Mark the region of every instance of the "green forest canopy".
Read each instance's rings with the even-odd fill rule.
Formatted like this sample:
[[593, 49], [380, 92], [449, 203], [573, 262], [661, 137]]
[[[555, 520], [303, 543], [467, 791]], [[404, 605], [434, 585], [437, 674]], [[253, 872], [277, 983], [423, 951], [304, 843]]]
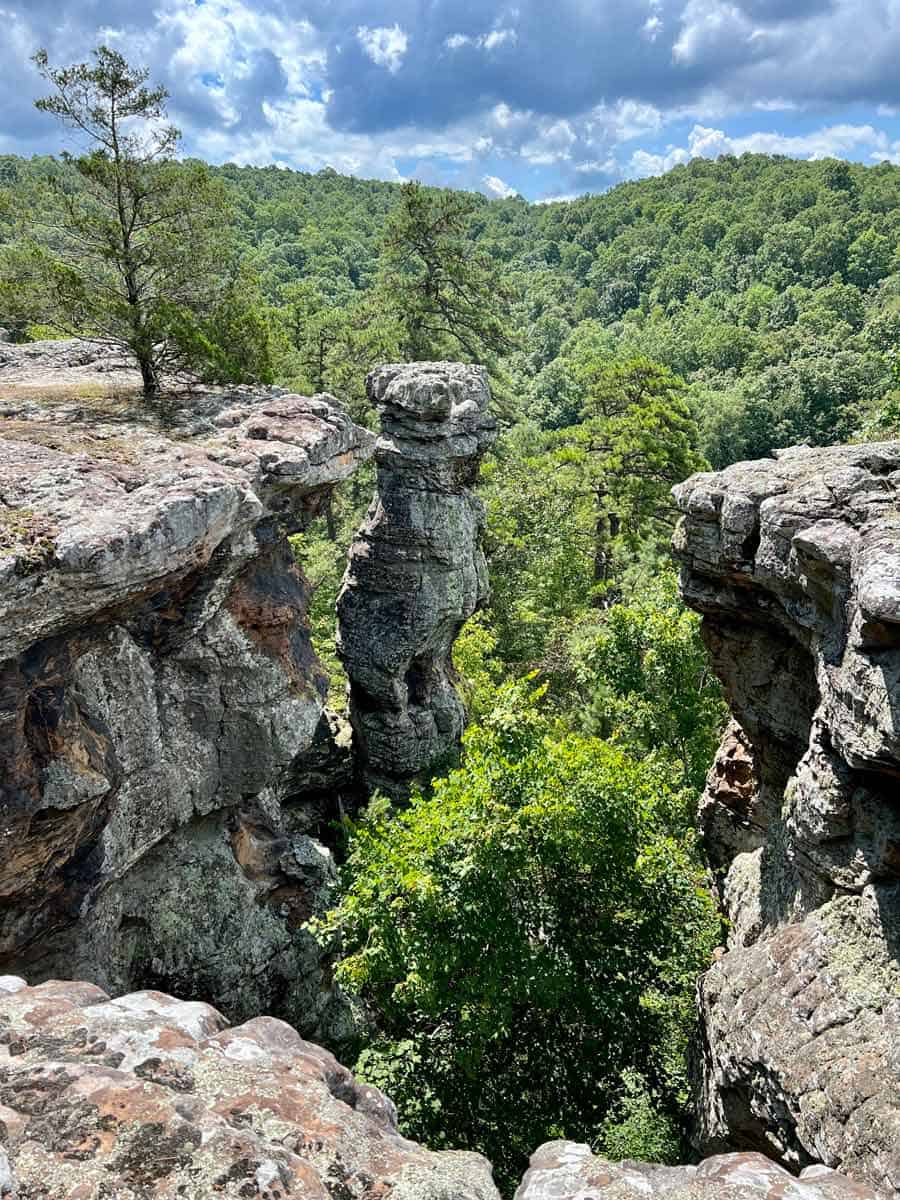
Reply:
[[[679, 602], [667, 550], [673, 519], [670, 485], [706, 464], [720, 466], [799, 441], [822, 443], [895, 432], [894, 354], [900, 340], [900, 168], [746, 155], [694, 163], [570, 203], [532, 205], [354, 179], [327, 170], [311, 175], [274, 168], [209, 168], [228, 196], [242, 308], [240, 328], [265, 334], [265, 358], [277, 383], [304, 391], [331, 390], [368, 424], [364, 375], [377, 361], [428, 353], [487, 358], [504, 430], [481, 475], [492, 602], [463, 628], [453, 655], [472, 722], [461, 761], [443, 780], [427, 780], [404, 816], [388, 820], [379, 800], [349, 833], [342, 896], [324, 931], [344, 947], [341, 976], [369, 1012], [370, 1032], [357, 1046], [356, 1072], [393, 1094], [407, 1135], [489, 1151], [508, 1195], [537, 1142], [558, 1135], [586, 1141], [613, 1156], [676, 1160], [685, 1153], [686, 1053], [694, 982], [720, 933], [692, 823], [696, 804], [726, 713], [699, 636], [699, 619]], [[341, 706], [345, 683], [333, 650], [334, 603], [348, 543], [372, 492], [364, 469], [340, 492], [327, 523], [294, 539], [310, 584], [313, 643], [333, 674], [332, 704]], [[0, 259], [26, 236], [54, 177], [71, 186], [65, 162], [0, 158]], [[437, 229], [423, 256], [408, 255], [409, 233]], [[45, 331], [14, 322], [0, 306], [0, 323], [25, 338]], [[440, 288], [456, 289], [457, 305], [444, 305]], [[478, 338], [457, 336], [460, 319]]]
[[[503, 274], [512, 297], [512, 348], [501, 360], [517, 415], [548, 429], [574, 424], [585, 398], [582, 372], [591, 359], [642, 355], [686, 378], [700, 425], [701, 449], [715, 466], [797, 441], [830, 442], [869, 427], [893, 384], [885, 357], [900, 340], [900, 168], [887, 163], [869, 167], [833, 160], [802, 162], [780, 157], [746, 155], [690, 162], [660, 177], [622, 184], [608, 193], [544, 206], [472, 195], [468, 236]], [[361, 378], [369, 364], [397, 343], [365, 302], [378, 282], [383, 231], [398, 194], [398, 185], [343, 177], [328, 168], [313, 175], [276, 168], [228, 166], [213, 169], [232, 191], [242, 267], [258, 281], [259, 302], [269, 309], [280, 335], [277, 376], [298, 386], [320, 384], [360, 404]], [[23, 159], [0, 157], [0, 242], [18, 237], [17, 214], [33, 211], [44, 180], [68, 169], [53, 158]]]

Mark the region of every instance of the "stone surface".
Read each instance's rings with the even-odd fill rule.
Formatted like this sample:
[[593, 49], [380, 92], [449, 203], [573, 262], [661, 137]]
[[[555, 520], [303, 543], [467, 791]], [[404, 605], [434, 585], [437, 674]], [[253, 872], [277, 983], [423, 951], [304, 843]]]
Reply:
[[377, 491], [364, 524], [354, 541], [338, 605], [339, 651], [350, 680], [350, 707], [363, 781], [369, 790], [377, 788], [399, 798], [432, 765], [455, 750], [464, 725], [464, 709], [453, 685], [452, 644], [463, 622], [487, 599], [487, 571], [480, 544], [484, 518], [482, 505], [471, 491], [482, 455], [496, 434], [488, 409], [490, 393], [484, 368], [447, 363], [418, 363], [380, 367], [368, 377], [368, 394], [381, 413], [382, 433], [376, 445]]
[[142, 991], [113, 1000], [92, 984], [48, 982], [32, 988], [9, 976], [0, 981], [0, 1191], [23, 1200], [229, 1200], [499, 1200], [487, 1161], [476, 1154], [449, 1151], [433, 1153], [399, 1135], [392, 1103], [376, 1089], [359, 1083], [328, 1052], [304, 1040], [286, 1022], [263, 1016], [231, 1029], [219, 1011], [204, 1003], [179, 1001], [157, 991]]
[[558, 1141], [545, 1144], [532, 1156], [531, 1165], [514, 1200], [600, 1200], [604, 1197], [617, 1200], [653, 1200], [667, 1196], [675, 1200], [878, 1200], [879, 1193], [873, 1187], [854, 1182], [840, 1174], [822, 1166], [807, 1168], [798, 1179], [759, 1153], [736, 1153], [710, 1157], [696, 1166], [666, 1166], [630, 1161], [615, 1164], [593, 1155], [587, 1145]]
[[14, 344], [8, 336], [0, 336], [0, 380], [7, 395], [14, 387], [19, 395], [34, 394], [44, 398], [54, 393], [64, 400], [71, 398], [73, 388], [82, 387], [95, 393], [112, 387], [135, 391], [141, 387], [141, 377], [135, 363], [114, 348], [103, 343], [80, 339], [58, 339]]
[[[203, 390], [151, 410], [136, 394], [111, 388], [84, 345], [36, 343], [2, 349], [18, 361], [0, 368], [0, 715], [0, 970], [26, 971], [32, 980], [80, 974], [115, 992], [151, 985], [215, 1001], [234, 1021], [267, 1010], [287, 1016], [305, 1031], [337, 1033], [344, 1016], [320, 967], [318, 949], [299, 926], [329, 898], [334, 869], [329, 851], [317, 839], [338, 814], [338, 793], [350, 772], [324, 706], [325, 681], [311, 647], [305, 619], [307, 589], [286, 539], [314, 516], [333, 488], [371, 454], [374, 440], [331, 399], [238, 389], [226, 394]], [[76, 368], [84, 375], [78, 388], [68, 378]]]
[[887, 1188], [900, 1189], [900, 614], [900, 443], [783, 451], [773, 460], [737, 464], [720, 473], [695, 476], [675, 490], [683, 519], [676, 536], [685, 601], [704, 615], [703, 633], [734, 714], [701, 805], [701, 823], [730, 924], [729, 949], [700, 984], [702, 1038], [698, 1049], [699, 1143], [705, 1149], [760, 1149], [797, 1168], [816, 1161]]

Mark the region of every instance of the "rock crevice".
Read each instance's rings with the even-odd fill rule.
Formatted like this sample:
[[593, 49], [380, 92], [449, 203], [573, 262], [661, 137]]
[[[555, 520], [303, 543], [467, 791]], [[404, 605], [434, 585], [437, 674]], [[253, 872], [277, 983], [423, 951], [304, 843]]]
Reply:
[[199, 392], [186, 405], [159, 412], [126, 395], [92, 402], [27, 394], [4, 388], [0, 369], [0, 775], [0, 819], [5, 847], [0, 866], [0, 963], [33, 979], [83, 976], [117, 993], [149, 984], [218, 1002], [236, 1020], [274, 1010], [308, 1032], [339, 1037], [345, 1018], [302, 921], [328, 901], [334, 870], [329, 852], [314, 837], [338, 813], [337, 794], [348, 778], [347, 751], [337, 746], [324, 704], [326, 681], [311, 646], [306, 620], [308, 591], [286, 539], [316, 516], [334, 488], [372, 454], [374, 442], [330, 397], [303, 397], [271, 391]]

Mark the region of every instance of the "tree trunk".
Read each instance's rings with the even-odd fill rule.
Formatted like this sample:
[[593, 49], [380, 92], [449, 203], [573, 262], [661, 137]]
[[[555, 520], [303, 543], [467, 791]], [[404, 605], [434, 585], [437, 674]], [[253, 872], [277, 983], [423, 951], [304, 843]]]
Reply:
[[159, 380], [155, 365], [153, 361], [149, 356], [139, 355], [138, 358], [143, 384], [143, 393], [146, 398], [155, 398], [159, 392]]
[[334, 544], [337, 540], [337, 535], [336, 524], [333, 509], [332, 497], [330, 495], [326, 500], [323, 514], [325, 520], [328, 539]]
[[[593, 581], [595, 586], [607, 583], [609, 574], [610, 544], [620, 531], [620, 520], [617, 514], [612, 512], [608, 513], [601, 511], [598, 515], [595, 524], [594, 543]], [[593, 597], [592, 603], [594, 607], [603, 607], [607, 601], [604, 596], [598, 594]]]

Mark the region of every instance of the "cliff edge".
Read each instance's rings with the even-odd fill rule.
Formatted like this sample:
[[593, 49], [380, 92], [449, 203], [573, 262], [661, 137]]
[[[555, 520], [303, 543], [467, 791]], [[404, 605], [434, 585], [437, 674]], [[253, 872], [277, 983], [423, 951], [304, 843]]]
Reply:
[[308, 590], [286, 539], [316, 515], [331, 490], [372, 454], [374, 440], [328, 396], [304, 397], [269, 390], [197, 391], [177, 404], [154, 408], [103, 373], [108, 363], [91, 348], [54, 343], [30, 345], [25, 365], [9, 346], [0, 365], [0, 732], [0, 967], [30, 978], [85, 977], [117, 994], [148, 985], [213, 1001], [235, 1020], [274, 1010], [308, 1032], [335, 1034], [343, 1018], [302, 923], [327, 901], [335, 872], [330, 853], [317, 836], [337, 811], [339, 780], [323, 798], [296, 795], [308, 760], [349, 775], [324, 707], [325, 680], [311, 647], [305, 616]]
[[674, 490], [683, 518], [675, 538], [685, 601], [703, 615], [703, 633], [735, 717], [711, 770], [700, 821], [730, 927], [728, 950], [700, 982], [701, 1042], [697, 1053], [699, 1146], [708, 1153], [727, 1148], [763, 1151], [796, 1170], [816, 1161], [895, 1192], [900, 1185], [900, 443], [785, 450], [773, 458], [694, 477]]

